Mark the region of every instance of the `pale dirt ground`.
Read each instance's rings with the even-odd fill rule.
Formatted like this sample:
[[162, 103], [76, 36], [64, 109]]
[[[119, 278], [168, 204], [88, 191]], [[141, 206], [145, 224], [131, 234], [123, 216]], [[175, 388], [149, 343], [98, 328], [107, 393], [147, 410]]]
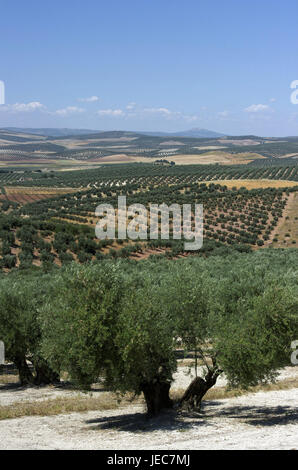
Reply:
[[[173, 412], [166, 413], [155, 419], [148, 420], [144, 414], [143, 405], [121, 407], [115, 410], [86, 412], [44, 417], [26, 417], [0, 421], [0, 449], [155, 449], [159, 450], [192, 449], [298, 449], [298, 393], [297, 389], [260, 392], [233, 398], [205, 402], [201, 414], [177, 414]], [[39, 400], [63, 396], [75, 396], [77, 392], [50, 387], [38, 389], [15, 389], [9, 390], [0, 384], [0, 405], [9, 404], [23, 400]], [[181, 367], [176, 377], [174, 388], [186, 387], [194, 374], [188, 375], [188, 367]], [[298, 376], [298, 367], [288, 367], [282, 371], [279, 380]], [[221, 386], [226, 383], [222, 377], [217, 385]]]
[[[201, 181], [208, 185], [213, 184], [220, 184], [226, 186], [230, 189], [234, 187], [238, 188], [244, 187], [250, 190], [252, 189], [269, 188], [275, 188], [294, 187], [298, 186], [297, 182], [284, 180], [277, 180], [263, 179], [255, 180], [252, 179], [248, 180], [221, 180]], [[290, 193], [293, 194], [295, 193]]]
[[266, 158], [257, 153], [246, 152], [234, 154], [221, 150], [215, 151], [210, 151], [203, 154], [185, 154], [169, 155], [168, 159], [175, 162], [177, 164], [185, 165], [188, 164], [207, 164], [207, 165], [216, 163], [232, 165], [235, 164], [242, 164], [249, 163], [256, 159], [262, 159]]

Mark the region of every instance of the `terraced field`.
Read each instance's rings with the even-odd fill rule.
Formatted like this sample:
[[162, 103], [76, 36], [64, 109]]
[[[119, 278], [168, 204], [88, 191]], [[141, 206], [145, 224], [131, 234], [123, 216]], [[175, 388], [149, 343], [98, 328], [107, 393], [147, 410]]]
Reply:
[[163, 185], [188, 184], [210, 181], [251, 180], [266, 180], [298, 182], [298, 166], [289, 165], [275, 166], [265, 165], [261, 167], [257, 166], [237, 165], [170, 165], [141, 163], [119, 164], [115, 163], [114, 165], [100, 165], [96, 167], [81, 169], [74, 171], [32, 171], [25, 167], [19, 169], [12, 167], [5, 169], [0, 169], [0, 186], [15, 186], [59, 188], [86, 188], [113, 187], [130, 185], [138, 185], [139, 187]]
[[[166, 256], [172, 258], [194, 254], [185, 252], [183, 239], [175, 241], [171, 235], [175, 221], [170, 213], [170, 240], [138, 240], [134, 242], [127, 240], [98, 240], [95, 236], [95, 227], [99, 219], [95, 215], [96, 207], [103, 202], [117, 207], [119, 195], [127, 195], [127, 204], [142, 203], [148, 210], [151, 203], [166, 204], [204, 204], [204, 244], [198, 255], [203, 256], [234, 249], [243, 251], [269, 246], [276, 237], [277, 228], [283, 220], [292, 224], [296, 206], [292, 210], [290, 220], [285, 213], [296, 198], [298, 187], [297, 177], [293, 169], [285, 167], [245, 170], [241, 167], [232, 168], [196, 167], [167, 167], [152, 165], [118, 165], [94, 170], [43, 174], [29, 173], [35, 185], [7, 184], [2, 186], [0, 226], [0, 238], [1, 242], [0, 261], [4, 270], [31, 265], [64, 264], [74, 260], [81, 263], [94, 259], [126, 257], [142, 259], [152, 255]], [[290, 246], [287, 236], [283, 246]], [[288, 224], [285, 229], [285, 235], [290, 231]], [[144, 230], [150, 230], [145, 221]], [[264, 175], [273, 177], [265, 180]], [[286, 175], [293, 180], [285, 180]], [[255, 176], [260, 179], [248, 179]]]

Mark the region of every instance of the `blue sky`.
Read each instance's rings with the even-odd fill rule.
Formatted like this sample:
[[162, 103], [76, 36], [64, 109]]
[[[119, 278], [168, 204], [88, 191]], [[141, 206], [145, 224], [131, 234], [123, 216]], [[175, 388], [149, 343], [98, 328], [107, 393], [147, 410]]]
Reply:
[[271, 136], [298, 135], [298, 106], [290, 103], [291, 82], [298, 79], [298, 35], [297, 28], [298, 0], [183, 0], [43, 0], [11, 1], [3, 0], [1, 4], [0, 31], [1, 48], [0, 65], [0, 80], [5, 82], [6, 102], [0, 106], [0, 126], [51, 127], [68, 127], [106, 130], [110, 129], [176, 131], [197, 127], [210, 129], [230, 134], [254, 134]]

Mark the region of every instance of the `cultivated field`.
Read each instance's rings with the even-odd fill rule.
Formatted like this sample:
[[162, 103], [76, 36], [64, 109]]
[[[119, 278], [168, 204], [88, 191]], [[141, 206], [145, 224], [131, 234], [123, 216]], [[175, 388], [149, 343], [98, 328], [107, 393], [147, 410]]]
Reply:
[[252, 137], [209, 138], [183, 137], [168, 135], [161, 136], [147, 135], [134, 132], [127, 132], [117, 131], [55, 137], [42, 135], [43, 136], [19, 132], [0, 130], [0, 164], [6, 166], [10, 165], [48, 168], [71, 167], [89, 162], [106, 164], [113, 163], [152, 162], [157, 159], [171, 160], [180, 165], [202, 164], [206, 165], [211, 164], [236, 165], [243, 164], [248, 165], [256, 162], [263, 161], [276, 164], [276, 160], [297, 164], [298, 146], [298, 139], [293, 138], [279, 139]]
[[207, 165], [212, 164], [237, 165], [242, 164], [246, 164], [250, 163], [255, 160], [266, 158], [256, 153], [244, 153], [232, 154], [225, 151], [213, 151], [209, 152], [200, 154], [186, 154], [172, 155], [167, 158], [179, 165], [203, 164]]
[[[226, 186], [230, 189], [234, 188], [239, 189], [244, 187], [249, 190], [253, 189], [272, 188], [296, 187], [297, 183], [293, 181], [279, 180], [260, 179], [258, 180], [248, 180], [242, 179], [240, 180], [212, 180], [213, 184], [220, 184]], [[206, 181], [207, 184], [211, 184], [209, 181]]]
[[[114, 165], [104, 164], [90, 169], [91, 160], [86, 160], [86, 169], [75, 171], [40, 171], [9, 167], [0, 171], [0, 340], [5, 341], [7, 362], [0, 374], [0, 449], [289, 449], [296, 448], [298, 367], [291, 367], [291, 343], [297, 335], [297, 257], [298, 167], [294, 165], [175, 165], [169, 162], [119, 164], [119, 154], [103, 158], [114, 160]], [[169, 239], [97, 239], [94, 228], [101, 218], [95, 215], [97, 205], [107, 203], [117, 208], [119, 195], [127, 197], [127, 205], [140, 203], [149, 210], [151, 204], [190, 204], [193, 208], [186, 226], [192, 227], [194, 219], [194, 203], [204, 204], [203, 245], [199, 251], [186, 250], [183, 239], [173, 239], [173, 228], [179, 224], [172, 213], [169, 217]], [[148, 218], [144, 216], [137, 226], [148, 234]], [[279, 370], [278, 380], [274, 381], [275, 368], [287, 364], [286, 368]], [[195, 379], [194, 359], [200, 379]]]
[[2, 200], [12, 201], [21, 204], [25, 204], [45, 199], [52, 198], [50, 197], [71, 193], [77, 191], [72, 188], [49, 188], [29, 187], [17, 187], [9, 186], [4, 188], [5, 194], [2, 194]]

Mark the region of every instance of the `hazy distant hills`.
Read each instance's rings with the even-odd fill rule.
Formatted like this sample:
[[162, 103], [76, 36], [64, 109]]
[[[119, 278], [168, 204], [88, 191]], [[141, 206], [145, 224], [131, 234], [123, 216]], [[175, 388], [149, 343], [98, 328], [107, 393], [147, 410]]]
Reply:
[[[2, 130], [16, 133], [29, 134], [52, 137], [58, 137], [73, 136], [94, 134], [106, 132], [104, 131], [85, 129], [56, 128], [15, 128], [11, 127], [9, 128], [5, 128]], [[209, 130], [200, 128], [196, 128], [188, 130], [177, 132], [158, 132], [160, 131], [152, 132], [136, 132], [132, 131], [131, 134], [139, 134], [151, 136], [170, 137], [180, 137], [203, 138], [217, 138], [225, 136], [225, 134], [223, 134]], [[130, 133], [128, 130], [124, 133]]]
[[213, 131], [206, 129], [199, 128], [195, 128], [190, 130], [182, 132], [178, 132], [173, 135], [178, 136], [187, 137], [202, 138], [217, 138], [225, 136], [227, 134], [224, 134]]
[[206, 129], [198, 128], [194, 128], [189, 130], [177, 132], [143, 132], [141, 133], [145, 135], [158, 136], [164, 136], [181, 137], [202, 138], [217, 138], [226, 136], [226, 134], [222, 134], [217, 132]]
[[93, 134], [101, 131], [86, 129], [81, 129], [59, 128], [19, 128], [11, 127], [9, 128], [2, 128], [1, 130], [17, 133], [38, 135], [42, 136], [57, 137], [71, 136]]
[[169, 161], [179, 164], [217, 164], [298, 165], [298, 137], [286, 138], [269, 138], [250, 135], [242, 136], [228, 136], [205, 129], [192, 129], [187, 131], [170, 133], [160, 132], [103, 131], [84, 129], [56, 128], [8, 128], [0, 130], [0, 156], [1, 170], [5, 166], [33, 165], [45, 168], [80, 164], [135, 163], [148, 163], [163, 160]]

